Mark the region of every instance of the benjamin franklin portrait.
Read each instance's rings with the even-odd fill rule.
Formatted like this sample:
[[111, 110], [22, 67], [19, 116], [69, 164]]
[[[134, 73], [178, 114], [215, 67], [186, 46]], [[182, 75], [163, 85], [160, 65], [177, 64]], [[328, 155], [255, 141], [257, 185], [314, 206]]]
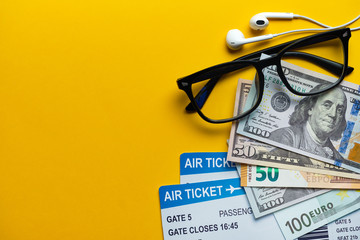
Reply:
[[[344, 160], [344, 159], [335, 148], [331, 142], [341, 139], [343, 133], [346, 127], [346, 121], [345, 116], [347, 105], [347, 100], [343, 91], [339, 88], [335, 88], [324, 93], [303, 98], [296, 107], [289, 120], [289, 127], [281, 128], [276, 130], [271, 133], [270, 139], [283, 144], [330, 159], [337, 160]], [[316, 90], [317, 86], [313, 89]]]

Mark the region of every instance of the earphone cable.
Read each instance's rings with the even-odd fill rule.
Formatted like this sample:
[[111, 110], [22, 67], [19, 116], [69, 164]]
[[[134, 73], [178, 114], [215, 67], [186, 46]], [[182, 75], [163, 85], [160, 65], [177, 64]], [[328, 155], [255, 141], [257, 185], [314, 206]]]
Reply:
[[294, 16], [294, 18], [304, 19], [319, 25], [326, 28], [330, 28], [332, 26], [329, 26], [320, 22], [317, 21], [311, 18], [304, 16], [296, 14], [292, 15]]
[[[297, 32], [314, 31], [323, 31], [332, 30], [348, 26], [349, 25], [356, 21], [360, 18], [360, 15], [358, 16], [352, 20], [344, 24], [334, 27], [330, 27], [319, 29], [320, 28], [315, 28], [303, 29], [293, 30], [281, 33], [275, 34], [273, 34], [273, 37], [275, 37], [283, 35]], [[356, 31], [360, 29], [360, 27], [355, 27], [357, 28], [352, 28], [349, 30], [353, 31]]]

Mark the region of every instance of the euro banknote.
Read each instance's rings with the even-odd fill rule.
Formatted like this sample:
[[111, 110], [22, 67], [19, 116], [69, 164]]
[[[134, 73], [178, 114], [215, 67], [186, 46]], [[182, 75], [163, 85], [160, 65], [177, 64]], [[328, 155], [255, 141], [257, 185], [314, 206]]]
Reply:
[[249, 165], [241, 164], [241, 167], [237, 165], [237, 169], [241, 177], [241, 186], [256, 187], [283, 187], [304, 188], [349, 189], [360, 189], [360, 180], [358, 179], [345, 178], [337, 176], [326, 175], [308, 172], [275, 168], [271, 167], [258, 166], [254, 165]]
[[288, 239], [294, 239], [322, 226], [342, 217], [360, 208], [360, 190], [333, 190], [326, 193], [277, 212], [274, 215], [285, 238]]

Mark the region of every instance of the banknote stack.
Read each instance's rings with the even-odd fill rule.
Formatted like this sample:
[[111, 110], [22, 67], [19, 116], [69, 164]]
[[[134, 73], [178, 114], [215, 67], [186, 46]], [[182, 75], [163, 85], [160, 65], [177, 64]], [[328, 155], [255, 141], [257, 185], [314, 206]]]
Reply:
[[[286, 239], [295, 239], [315, 229], [335, 221], [360, 208], [360, 120], [359, 116], [360, 104], [360, 87], [356, 84], [344, 81], [335, 89], [314, 97], [303, 97], [292, 94], [279, 80], [276, 70], [270, 67], [263, 71], [266, 81], [263, 100], [258, 108], [252, 113], [232, 125], [229, 141], [227, 159], [233, 162], [240, 163], [237, 168], [248, 199], [253, 210], [255, 218], [259, 219], [269, 213], [273, 213], [283, 234]], [[297, 87], [313, 87], [317, 82], [332, 81], [331, 77], [287, 63], [282, 63], [288, 74], [287, 79]], [[235, 112], [245, 110], [254, 98], [252, 83], [246, 80], [239, 80], [237, 100], [247, 98], [244, 102], [236, 101]], [[341, 235], [336, 239], [360, 239], [360, 232], [346, 228], [346, 234]], [[308, 196], [315, 193], [320, 193], [320, 195], [304, 200]], [[360, 226], [360, 221], [356, 223]]]
[[[262, 101], [259, 107], [249, 115], [232, 124], [228, 145], [228, 152], [194, 153], [183, 153], [180, 157], [180, 185], [163, 186], [159, 190], [164, 240], [174, 239], [178, 240], [259, 239], [300, 239], [334, 239], [339, 240], [360, 239], [360, 117], [360, 86], [349, 82], [344, 81], [335, 89], [314, 97], [305, 97], [294, 95], [282, 84], [275, 69], [270, 67], [263, 70], [266, 83]], [[316, 82], [332, 81], [331, 77], [299, 67], [293, 64], [283, 63], [287, 73], [287, 78], [295, 87], [312, 88]], [[238, 85], [235, 103], [235, 114], [250, 107], [256, 97], [253, 81], [240, 79]]]

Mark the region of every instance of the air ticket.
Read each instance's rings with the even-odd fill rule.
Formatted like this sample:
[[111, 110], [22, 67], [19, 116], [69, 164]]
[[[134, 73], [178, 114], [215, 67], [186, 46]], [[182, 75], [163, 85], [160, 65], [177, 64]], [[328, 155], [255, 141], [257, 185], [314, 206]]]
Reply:
[[212, 240], [225, 239], [229, 240], [242, 239], [273, 239], [275, 240], [284, 239], [282, 234], [273, 215], [266, 216], [255, 220], [243, 189], [240, 185], [239, 178], [184, 184], [166, 186], [160, 187], [159, 191], [164, 240]]
[[329, 239], [340, 240], [359, 240], [360, 238], [360, 210], [358, 210], [346, 216], [336, 220], [329, 224], [328, 225]]
[[180, 183], [190, 183], [206, 181], [226, 179], [239, 178], [239, 175], [236, 168], [236, 164], [233, 162], [227, 161], [227, 152], [195, 152], [193, 153], [185, 153], [181, 154], [180, 159]]
[[[227, 161], [227, 152], [198, 152], [196, 153], [185, 153], [180, 156], [180, 180], [184, 184], [161, 187], [159, 191], [160, 197], [164, 240], [176, 239], [189, 240], [236, 239], [261, 239], [265, 238], [274, 239], [284, 239], [275, 219], [272, 215], [266, 216], [258, 220], [255, 219], [243, 189], [240, 185], [240, 179], [235, 164]], [[270, 238], [266, 231], [274, 232]]]

